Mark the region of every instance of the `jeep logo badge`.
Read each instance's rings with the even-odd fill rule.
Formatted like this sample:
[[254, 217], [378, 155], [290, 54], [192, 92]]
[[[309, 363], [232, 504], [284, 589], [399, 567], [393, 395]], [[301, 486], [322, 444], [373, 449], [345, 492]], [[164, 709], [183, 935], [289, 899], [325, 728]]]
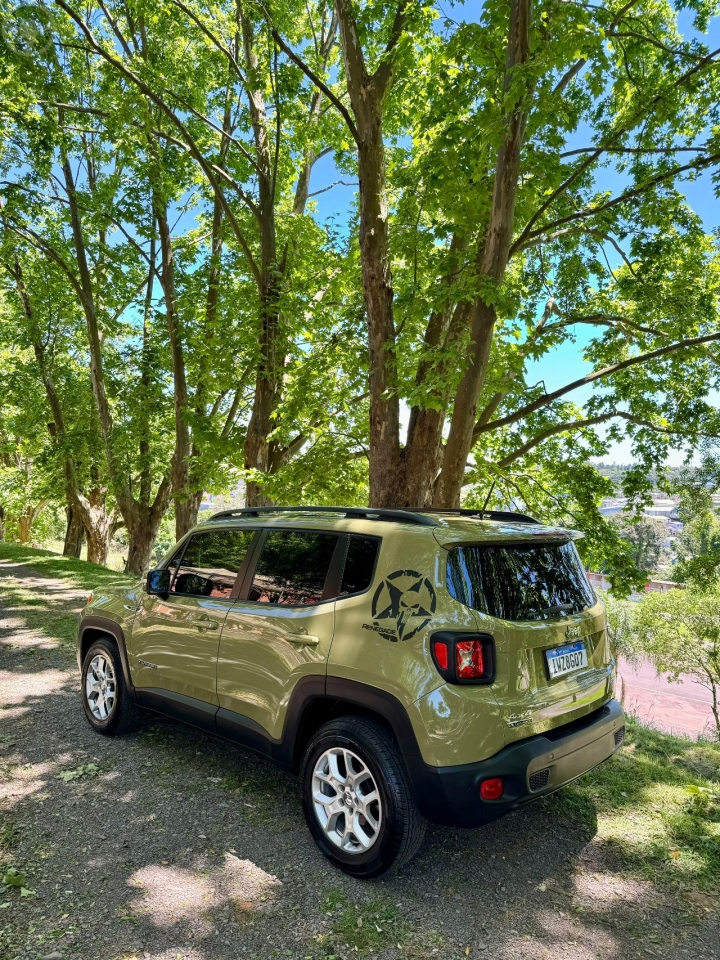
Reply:
[[566, 630], [566, 635], [568, 639], [576, 639], [580, 637], [582, 632], [582, 627], [579, 625], [569, 625]]

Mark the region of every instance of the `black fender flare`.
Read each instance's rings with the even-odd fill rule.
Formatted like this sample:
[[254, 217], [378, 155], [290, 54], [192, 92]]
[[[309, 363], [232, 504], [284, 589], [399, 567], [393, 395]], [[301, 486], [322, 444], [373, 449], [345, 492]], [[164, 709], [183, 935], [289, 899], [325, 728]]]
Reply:
[[99, 631], [113, 637], [117, 641], [125, 683], [132, 699], [136, 700], [135, 688], [130, 673], [125, 636], [122, 627], [114, 620], [89, 614], [81, 619], [78, 629], [78, 644], [77, 649], [79, 666], [82, 670], [82, 659], [83, 637], [88, 630]]
[[297, 768], [298, 759], [295, 749], [305, 713], [313, 700], [319, 699], [340, 708], [341, 712], [352, 712], [353, 707], [359, 708], [358, 712], [369, 713], [381, 717], [388, 725], [395, 737], [411, 784], [416, 802], [424, 815], [435, 822], [449, 822], [444, 820], [448, 804], [437, 770], [423, 759], [408, 712], [399, 699], [389, 692], [361, 682], [327, 675], [324, 696], [315, 688], [298, 684], [289, 704], [281, 742], [281, 753], [286, 765]]

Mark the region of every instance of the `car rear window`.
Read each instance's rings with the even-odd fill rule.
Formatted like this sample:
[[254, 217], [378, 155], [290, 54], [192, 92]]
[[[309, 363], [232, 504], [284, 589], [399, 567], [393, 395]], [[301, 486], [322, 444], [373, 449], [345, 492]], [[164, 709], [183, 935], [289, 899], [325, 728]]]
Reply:
[[592, 605], [596, 600], [573, 542], [551, 544], [485, 545], [456, 547], [450, 551], [447, 563], [447, 583], [450, 594], [460, 602], [489, 616], [510, 621], [540, 620], [580, 612]]
[[322, 598], [326, 578], [338, 538], [337, 535], [296, 531], [272, 531], [267, 535], [253, 580], [249, 597], [251, 601], [288, 605], [302, 605], [318, 603]]
[[343, 573], [340, 596], [344, 596], [361, 592], [367, 589], [372, 582], [377, 556], [380, 541], [369, 537], [351, 536]]

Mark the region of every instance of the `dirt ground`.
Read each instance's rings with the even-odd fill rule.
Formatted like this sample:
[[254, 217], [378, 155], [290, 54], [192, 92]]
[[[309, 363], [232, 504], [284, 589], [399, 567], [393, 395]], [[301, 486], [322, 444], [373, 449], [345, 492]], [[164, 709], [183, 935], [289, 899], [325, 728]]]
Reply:
[[78, 609], [86, 594], [8, 561], [0, 561], [0, 822], [5, 848], [0, 847], [0, 863], [12, 864], [24, 875], [23, 889], [0, 887], [0, 958], [35, 958], [229, 960], [236, 958], [450, 958], [601, 960], [658, 957], [720, 958], [720, 929], [716, 901], [626, 876], [612, 849], [582, 822], [560, 815], [553, 801], [537, 802], [481, 830], [467, 831], [432, 828], [418, 857], [395, 877], [367, 883], [351, 880], [332, 867], [317, 850], [302, 819], [297, 780], [238, 748], [169, 720], [149, 718], [143, 730], [126, 738], [106, 739], [92, 732], [80, 707], [77, 670], [71, 650], [55, 640], [54, 620]]

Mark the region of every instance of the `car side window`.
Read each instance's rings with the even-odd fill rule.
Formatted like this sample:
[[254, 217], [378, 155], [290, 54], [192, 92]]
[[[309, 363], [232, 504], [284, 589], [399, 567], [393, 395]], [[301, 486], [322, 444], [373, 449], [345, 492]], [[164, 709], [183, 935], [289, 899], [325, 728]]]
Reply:
[[183, 553], [185, 549], [186, 543], [183, 542], [181, 546], [177, 549], [174, 555], [171, 560], [167, 563], [167, 567], [173, 575], [175, 573], [182, 557]]
[[221, 599], [229, 597], [244, 559], [254, 536], [254, 531], [233, 529], [211, 531], [194, 534], [189, 541], [171, 586], [171, 593]]
[[380, 541], [372, 537], [351, 536], [348, 548], [339, 597], [362, 592], [370, 586], [373, 578]]
[[248, 600], [260, 602], [287, 605], [304, 605], [318, 603], [322, 598], [325, 582], [338, 537], [332, 534], [297, 531], [270, 531], [267, 536], [257, 566]]

